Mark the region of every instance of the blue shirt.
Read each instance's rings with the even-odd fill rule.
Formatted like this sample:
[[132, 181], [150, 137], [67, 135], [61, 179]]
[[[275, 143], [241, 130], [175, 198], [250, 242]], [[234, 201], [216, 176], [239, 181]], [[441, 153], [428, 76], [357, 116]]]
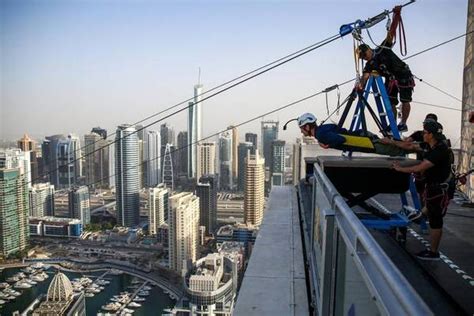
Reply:
[[321, 143], [327, 145], [331, 148], [336, 148], [344, 143], [345, 143], [346, 139], [339, 133], [347, 133], [347, 129], [338, 127], [338, 125], [334, 124], [324, 124], [317, 127], [316, 132], [315, 138]]

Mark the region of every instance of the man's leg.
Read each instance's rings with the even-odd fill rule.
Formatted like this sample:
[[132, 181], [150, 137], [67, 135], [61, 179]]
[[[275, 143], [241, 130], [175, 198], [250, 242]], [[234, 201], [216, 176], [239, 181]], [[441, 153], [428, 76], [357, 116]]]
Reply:
[[[401, 124], [406, 124], [410, 114], [411, 109], [411, 105], [410, 102], [412, 101], [412, 97], [413, 87], [405, 86], [407, 87], [399, 87], [400, 98], [401, 104], [402, 102], [401, 111]], [[409, 81], [403, 84], [405, 84], [410, 85]]]
[[441, 240], [442, 234], [442, 228], [435, 229], [431, 228], [430, 231], [430, 239], [431, 251], [437, 253], [439, 252], [439, 245]]
[[404, 102], [402, 103], [401, 112], [401, 124], [406, 124], [409, 116], [410, 115], [411, 107], [410, 102]]

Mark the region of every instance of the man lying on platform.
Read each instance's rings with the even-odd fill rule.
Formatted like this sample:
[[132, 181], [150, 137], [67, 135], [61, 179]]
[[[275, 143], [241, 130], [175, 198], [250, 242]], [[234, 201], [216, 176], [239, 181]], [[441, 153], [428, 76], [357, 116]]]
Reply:
[[394, 156], [403, 156], [415, 150], [405, 148], [401, 148], [392, 143], [384, 142], [375, 134], [361, 130], [355, 131], [350, 131], [335, 124], [322, 124], [318, 126], [316, 122], [316, 117], [310, 113], [304, 113], [297, 120], [301, 131], [304, 136], [308, 136], [315, 137], [318, 141], [320, 146], [324, 148], [331, 148], [345, 151], [358, 152], [373, 153], [381, 155]]

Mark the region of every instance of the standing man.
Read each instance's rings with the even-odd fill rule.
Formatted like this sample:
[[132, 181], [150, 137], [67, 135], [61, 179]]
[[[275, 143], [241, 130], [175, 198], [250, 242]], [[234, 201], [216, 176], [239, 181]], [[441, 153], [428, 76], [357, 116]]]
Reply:
[[372, 71], [376, 71], [380, 75], [385, 77], [385, 84], [395, 118], [397, 117], [396, 105], [399, 103], [398, 96], [400, 97], [401, 107], [401, 120], [397, 127], [399, 131], [404, 132], [408, 130], [407, 123], [411, 108], [412, 95], [413, 89], [415, 85], [412, 74], [407, 64], [402, 61], [389, 47], [381, 46], [373, 50], [366, 44], [361, 44], [358, 48], [358, 57], [367, 61], [363, 71], [363, 77], [359, 88], [363, 89]]
[[[397, 171], [407, 173], [423, 173], [425, 180], [424, 207], [423, 212], [428, 216], [430, 227], [430, 243], [431, 247], [417, 254], [417, 257], [423, 260], [439, 260], [439, 246], [442, 236], [443, 218], [446, 212], [450, 199], [448, 189], [452, 177], [451, 164], [451, 150], [444, 141], [445, 137], [442, 133], [442, 128], [440, 124], [432, 120], [424, 122], [423, 131], [423, 140], [428, 146], [424, 154], [423, 160], [420, 164], [410, 167], [401, 167], [396, 161], [392, 167]], [[409, 144], [401, 144], [405, 142], [398, 142], [398, 144], [404, 147]]]

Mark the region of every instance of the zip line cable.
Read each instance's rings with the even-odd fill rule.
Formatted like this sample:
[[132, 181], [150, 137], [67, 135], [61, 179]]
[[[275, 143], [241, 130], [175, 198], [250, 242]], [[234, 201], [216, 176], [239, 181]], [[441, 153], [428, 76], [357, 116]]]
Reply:
[[[285, 59], [275, 64], [268, 68], [262, 70], [244, 79], [240, 80], [235, 83], [212, 94], [207, 96], [201, 100], [200, 100], [198, 104], [203, 102], [209, 99], [248, 81], [267, 72], [287, 63], [308, 53], [326, 45], [342, 37], [338, 34], [330, 37], [322, 41], [308, 49], [300, 52], [292, 57]], [[123, 139], [139, 132], [147, 128], [188, 109], [195, 104], [191, 104], [171, 113], [140, 128], [131, 133], [126, 135], [119, 139]], [[92, 151], [87, 154], [75, 159], [67, 164], [72, 164], [87, 156], [91, 155], [117, 142], [117, 139], [103, 146]], [[27, 183], [31, 183], [36, 180], [41, 179], [45, 176], [49, 175], [54, 172], [59, 170], [61, 168], [57, 168], [49, 171], [41, 176], [35, 178]], [[170, 109], [174, 108], [186, 102], [184, 101], [167, 109], [166, 111]], [[155, 116], [159, 114], [153, 115]]]
[[[203, 141], [216, 136], [220, 134], [230, 130], [233, 128], [237, 128], [269, 115], [280, 111], [313, 98], [324, 93], [326, 89], [320, 91], [307, 96], [269, 111], [251, 118], [233, 126], [207, 136], [196, 141], [190, 144], [176, 148], [170, 151], [170, 155], [178, 151], [186, 149], [191, 146], [195, 145]], [[118, 176], [130, 170], [135, 169], [146, 163], [148, 163], [160, 159], [164, 157], [164, 154], [151, 159], [143, 161], [136, 165], [132, 166], [108, 176], [102, 178], [94, 182], [82, 185], [89, 187], [95, 184], [99, 183], [112, 177]], [[347, 84], [353, 81], [355, 79], [351, 79], [341, 83], [337, 85], [342, 86]], [[60, 192], [56, 191], [55, 194]]]
[[[305, 49], [299, 50], [297, 54], [294, 53], [286, 56], [293, 56], [287, 60], [285, 57], [278, 59], [281, 60], [278, 64], [270, 63], [274, 66], [260, 71], [248, 78], [241, 80], [234, 84], [200, 100], [202, 102], [230, 89], [262, 74], [289, 62], [290, 61], [328, 44], [341, 37], [339, 33], [308, 47], [311, 47], [305, 51]], [[470, 31], [435, 45], [402, 59], [405, 60], [419, 55], [449, 43], [455, 40], [473, 33], [474, 31]], [[147, 125], [123, 137], [122, 139], [137, 133], [142, 130], [164, 120], [189, 108], [191, 106], [189, 105], [185, 107]], [[68, 164], [71, 164], [85, 157], [101, 150], [117, 142], [115, 139], [114, 141], [91, 152], [73, 160]], [[44, 176], [49, 175], [53, 172], [59, 170], [59, 167], [53, 170], [43, 174], [41, 177], [37, 177], [27, 182], [27, 184], [31, 183], [35, 180], [42, 179]], [[456, 110], [452, 108], [444, 107], [427, 103], [425, 105]], [[176, 107], [188, 101], [184, 101], [172, 107]], [[257, 69], [265, 68], [263, 66]], [[245, 76], [243, 74], [240, 78]], [[59, 193], [62, 190], [58, 190]], [[355, 78], [351, 80], [352, 82]], [[249, 73], [256, 72], [254, 71]]]

